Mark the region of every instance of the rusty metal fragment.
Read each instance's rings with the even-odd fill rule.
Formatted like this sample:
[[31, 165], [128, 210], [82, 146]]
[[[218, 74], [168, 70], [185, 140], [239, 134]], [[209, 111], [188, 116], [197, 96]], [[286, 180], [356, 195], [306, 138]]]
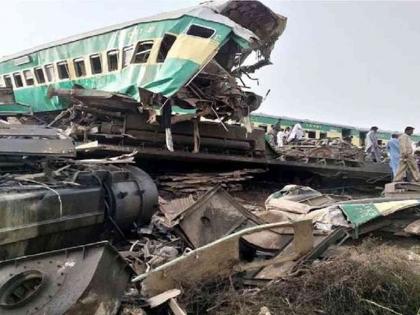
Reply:
[[256, 217], [238, 203], [220, 186], [216, 186], [198, 199], [196, 202], [179, 214], [179, 218], [175, 218], [179, 221], [178, 227], [186, 237], [188, 242], [195, 248], [197, 248], [212, 242], [233, 232], [242, 225], [250, 224], [254, 225], [258, 218]]
[[45, 315], [68, 314], [95, 314], [112, 315], [117, 313], [120, 305], [120, 300], [133, 272], [117, 251], [106, 242], [91, 244], [49, 252], [0, 262], [0, 313], [15, 314], [39, 314]]

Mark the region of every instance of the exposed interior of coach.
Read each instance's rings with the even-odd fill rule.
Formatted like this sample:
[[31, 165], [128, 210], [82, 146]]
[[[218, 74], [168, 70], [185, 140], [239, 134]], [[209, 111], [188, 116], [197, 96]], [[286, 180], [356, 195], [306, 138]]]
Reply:
[[[11, 88], [15, 91], [38, 86], [46, 86], [50, 84], [66, 81], [75, 81], [86, 78], [94, 78], [99, 75], [120, 71], [131, 64], [164, 63], [169, 51], [177, 39], [177, 35], [168, 33], [165, 33], [163, 37], [139, 41], [120, 48], [114, 48], [90, 54], [86, 56], [74, 56], [68, 59], [60, 60], [44, 63], [40, 59], [38, 65], [20, 70], [1, 74], [0, 79], [0, 86]], [[186, 31], [186, 35], [204, 38], [210, 38], [215, 34], [215, 30], [207, 27], [192, 23]], [[29, 55], [10, 61], [17, 65], [32, 64], [32, 60], [33, 56]]]

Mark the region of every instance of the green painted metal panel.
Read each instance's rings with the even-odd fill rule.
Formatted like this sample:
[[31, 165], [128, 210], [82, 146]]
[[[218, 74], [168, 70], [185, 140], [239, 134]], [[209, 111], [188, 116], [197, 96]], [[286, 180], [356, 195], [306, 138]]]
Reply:
[[222, 24], [189, 16], [184, 16], [179, 19], [142, 23], [123, 29], [91, 37], [59, 46], [53, 47], [39, 51], [30, 55], [31, 62], [16, 67], [14, 59], [12, 60], [0, 63], [0, 74], [10, 73], [51, 63], [66, 59], [75, 58], [113, 49], [120, 48], [133, 44], [143, 40], [161, 38], [166, 33], [180, 34], [185, 32], [191, 23], [194, 23], [215, 29], [216, 33], [212, 39], [219, 43], [223, 43], [228, 35], [236, 36], [231, 33], [231, 28]]
[[262, 116], [252, 114], [250, 118], [251, 118], [251, 121], [259, 124], [268, 125], [274, 125], [278, 123], [279, 121], [280, 120], [274, 117], [264, 116]]
[[341, 128], [332, 125], [322, 124], [307, 122], [302, 122], [299, 120], [293, 120], [274, 117], [260, 115], [256, 114], [251, 114], [251, 121], [259, 124], [270, 125], [274, 125], [278, 123], [282, 126], [288, 126], [293, 127], [297, 123], [301, 123], [302, 127], [307, 130], [318, 130], [324, 132], [330, 132], [334, 131], [337, 132], [341, 132]]
[[343, 211], [346, 215], [349, 221], [356, 227], [361, 225], [381, 215], [377, 209], [374, 204], [346, 204], [340, 206]]
[[[186, 83], [195, 72], [199, 70], [199, 66], [190, 60], [170, 59], [163, 64], [156, 64], [146, 65], [138, 64], [127, 67], [120, 71], [106, 73], [92, 77], [75, 80], [60, 81], [49, 85], [58, 88], [72, 89], [75, 83], [89, 89], [95, 89], [112, 92], [117, 92], [131, 96], [135, 99], [140, 100], [138, 89], [139, 86], [164, 95], [168, 95], [175, 92]], [[15, 98], [17, 103], [27, 105], [35, 112], [50, 111], [59, 110], [67, 107], [68, 103], [65, 99], [57, 97], [47, 98], [48, 85], [43, 85], [17, 89], [15, 92]], [[155, 81], [158, 76], [161, 80]], [[0, 107], [0, 112], [3, 111]]]
[[340, 207], [354, 227], [358, 227], [372, 220], [381, 216], [386, 216], [399, 211], [417, 206], [420, 204], [420, 200], [416, 199], [410, 199], [406, 200], [388, 201], [372, 203], [354, 204], [341, 204]]
[[[15, 61], [11, 60], [0, 63], [0, 74], [7, 74], [48, 64], [90, 55], [96, 53], [124, 47], [142, 40], [162, 38], [165, 33], [180, 34], [185, 32], [192, 23], [215, 29], [215, 35], [211, 38], [212, 43], [216, 43], [216, 49], [222, 45], [230, 38], [240, 41], [244, 45], [244, 39], [239, 39], [227, 25], [190, 16], [184, 16], [179, 19], [149, 22], [139, 24], [122, 29], [49, 48], [30, 54], [30, 62], [19, 66], [15, 65]], [[140, 101], [139, 87], [169, 97], [181, 89], [200, 69], [205, 64], [198, 64], [192, 60], [169, 57], [162, 63], [132, 64], [118, 71], [96, 75], [76, 80], [59, 81], [50, 84], [55, 87], [71, 89], [75, 83], [85, 88], [123, 93]], [[65, 108], [68, 104], [63, 99], [56, 97], [46, 99], [48, 84], [15, 89], [15, 98], [17, 103], [27, 105], [35, 112], [59, 110]]]

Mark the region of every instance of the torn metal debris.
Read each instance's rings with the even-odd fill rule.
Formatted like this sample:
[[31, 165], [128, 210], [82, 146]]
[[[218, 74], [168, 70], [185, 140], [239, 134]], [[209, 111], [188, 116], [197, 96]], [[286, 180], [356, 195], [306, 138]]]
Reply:
[[133, 272], [129, 266], [113, 247], [106, 242], [96, 243], [29, 256], [20, 257], [12, 260], [0, 261], [0, 312], [10, 314], [96, 314], [111, 315], [118, 314], [121, 298]]
[[297, 142], [288, 144], [281, 147], [271, 145], [272, 149], [279, 155], [279, 159], [286, 161], [302, 161], [306, 163], [310, 162], [314, 163], [325, 164], [342, 163], [343, 165], [365, 161], [365, 154], [362, 148], [360, 148], [346, 141], [336, 139], [332, 140], [326, 139], [318, 140], [310, 139], [306, 139]]
[[[266, 172], [291, 184], [288, 175], [294, 176], [299, 172], [317, 175], [375, 181], [389, 178], [388, 166], [368, 164], [361, 149], [346, 142], [325, 140], [296, 142], [277, 149], [266, 145], [264, 129], [252, 128], [250, 114], [261, 106], [263, 98], [250, 91], [245, 82], [259, 69], [271, 64], [270, 55], [275, 43], [284, 30], [287, 20], [258, 1], [231, 0], [223, 2], [208, 1], [196, 7], [121, 24], [35, 48], [0, 60], [0, 91], [0, 114], [8, 120], [0, 120], [0, 259], [0, 296], [0, 313], [23, 314], [134, 314], [120, 310], [121, 297], [140, 314], [164, 312], [183, 315], [187, 312], [178, 300], [184, 289], [221, 277], [239, 277], [245, 285], [257, 285], [295, 274], [317, 259], [322, 259], [328, 249], [373, 232], [414, 238], [420, 235], [420, 188], [414, 184], [396, 183], [388, 185], [385, 190], [386, 197], [351, 200], [346, 196], [327, 195], [309, 187], [288, 184], [277, 192], [268, 181], [260, 205], [244, 205], [245, 201], [233, 198], [228, 192], [258, 190], [257, 176]], [[213, 162], [204, 172], [185, 162]], [[153, 178], [136, 166], [128, 164], [146, 165], [157, 176]], [[119, 251], [105, 243], [88, 244], [103, 239], [110, 239]], [[260, 307], [260, 314], [270, 315], [269, 307]], [[246, 58], [256, 54], [255, 63]], [[179, 162], [169, 166], [161, 161]]]
[[[221, 276], [227, 276], [233, 272], [235, 268], [239, 270], [255, 269], [271, 263], [278, 263], [293, 260], [310, 251], [312, 248], [311, 236], [312, 226], [312, 222], [297, 222], [293, 224], [284, 222], [257, 226], [245, 229], [217, 240], [213, 242], [188, 253], [169, 262], [148, 273], [141, 275], [133, 279], [133, 282], [142, 281], [142, 292], [147, 296], [152, 296], [180, 286], [191, 286], [198, 282], [204, 281]], [[294, 238], [295, 250], [293, 254], [278, 260], [246, 263], [242, 261], [239, 249], [241, 244], [239, 244], [241, 236], [264, 230], [278, 227], [293, 227], [297, 233]], [[297, 236], [298, 232], [302, 234]], [[302, 226], [302, 230], [298, 229]]]
[[194, 248], [198, 248], [214, 241], [222, 237], [232, 233], [240, 227], [255, 225], [255, 221], [259, 221], [257, 217], [250, 213], [239, 204], [226, 192], [220, 186], [216, 186], [201, 197], [197, 201], [180, 213], [174, 219], [179, 222], [177, 226], [186, 238], [189, 244]]
[[158, 177], [159, 188], [164, 191], [168, 191], [176, 195], [183, 195], [204, 193], [219, 185], [229, 191], [238, 191], [242, 190], [242, 183], [253, 179], [255, 175], [267, 172], [262, 169], [241, 169], [230, 172], [215, 172], [207, 173], [203, 172], [199, 173], [177, 174], [167, 174]]

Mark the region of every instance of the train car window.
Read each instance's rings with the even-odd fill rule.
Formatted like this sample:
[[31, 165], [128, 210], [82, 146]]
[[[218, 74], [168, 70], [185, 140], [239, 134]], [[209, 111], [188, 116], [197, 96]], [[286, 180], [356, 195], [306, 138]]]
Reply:
[[45, 66], [45, 69], [46, 77], [48, 81], [49, 82], [53, 82], [55, 79], [55, 73], [54, 66], [51, 64], [49, 64]]
[[3, 77], [4, 81], [5, 87], [12, 88], [13, 86], [12, 80], [10, 75], [6, 75]]
[[78, 59], [74, 59], [73, 63], [74, 65], [75, 73], [76, 77], [81, 77], [86, 75], [86, 69], [85, 62], [83, 58], [76, 58]]
[[101, 58], [99, 54], [97, 54], [90, 56], [90, 58], [91, 70], [92, 74], [97, 74], [102, 73], [102, 65]]
[[34, 76], [31, 70], [25, 70], [24, 72], [23, 70], [23, 75], [27, 86], [31, 86], [35, 84]]
[[108, 70], [109, 72], [118, 70], [119, 52], [118, 50], [112, 50], [107, 52], [107, 58]]
[[39, 83], [37, 84], [41, 84], [45, 83], [46, 79], [45, 81], [45, 76], [42, 68], [35, 68], [34, 70], [36, 81]]
[[18, 88], [23, 87], [23, 82], [22, 77], [20, 73], [14, 73], [13, 76], [15, 84], [15, 87]]
[[133, 62], [134, 63], [145, 63], [147, 62], [150, 55], [151, 50], [153, 46], [153, 41], [142, 41], [137, 44], [134, 55]]
[[307, 132], [308, 138], [313, 139], [317, 138], [316, 137], [316, 132], [314, 131], [309, 131]]
[[215, 30], [201, 26], [193, 24], [192, 24], [187, 31], [187, 35], [190, 35], [205, 38], [210, 38], [215, 32]]
[[177, 37], [173, 35], [169, 34], [165, 34], [161, 42], [158, 54], [157, 61], [158, 62], [164, 62], [166, 58], [168, 53], [175, 41]]
[[67, 79], [69, 78], [69, 74], [68, 65], [67, 61], [60, 61], [62, 62], [58, 62], [57, 65], [58, 75], [59, 79], [64, 80], [62, 79]]
[[133, 49], [133, 45], [131, 45], [123, 48], [122, 59], [122, 68], [126, 67], [129, 64], [132, 57]]

